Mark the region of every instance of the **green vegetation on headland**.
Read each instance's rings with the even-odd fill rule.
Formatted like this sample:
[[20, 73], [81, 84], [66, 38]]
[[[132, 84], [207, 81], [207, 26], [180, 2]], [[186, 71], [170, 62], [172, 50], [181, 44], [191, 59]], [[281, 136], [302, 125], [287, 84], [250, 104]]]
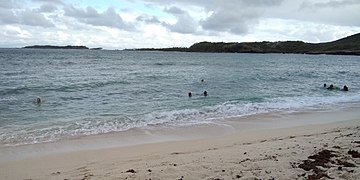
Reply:
[[223, 53], [287, 53], [310, 54], [321, 54], [344, 55], [360, 55], [360, 33], [334, 41], [323, 43], [307, 43], [300, 41], [288, 41], [270, 42], [266, 41], [260, 42], [244, 42], [240, 43], [236, 42], [227, 43], [223, 42], [202, 42], [194, 44], [188, 48], [183, 47], [165, 48], [152, 48], [132, 49], [138, 51], [170, 51], [193, 52], [200, 52]]

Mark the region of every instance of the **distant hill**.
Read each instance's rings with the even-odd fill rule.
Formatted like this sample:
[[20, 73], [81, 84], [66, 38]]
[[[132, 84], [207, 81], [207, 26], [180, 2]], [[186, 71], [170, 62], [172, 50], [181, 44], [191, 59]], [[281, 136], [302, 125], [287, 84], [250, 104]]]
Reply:
[[270, 42], [266, 41], [260, 42], [241, 42], [243, 43], [233, 42], [228, 43], [222, 42], [200, 42], [194, 44], [188, 48], [163, 48], [157, 49], [155, 48], [137, 49], [134, 50], [159, 51], [173, 51], [196, 52], [229, 53], [290, 53], [313, 54], [323, 54], [346, 55], [360, 55], [360, 33], [334, 41], [323, 43], [307, 43], [300, 41], [286, 41]]
[[44, 45], [35, 45], [31, 46], [26, 46], [22, 48], [33, 49], [89, 49], [88, 47], [84, 46], [70, 46], [72, 45], [64, 46], [60, 46]]

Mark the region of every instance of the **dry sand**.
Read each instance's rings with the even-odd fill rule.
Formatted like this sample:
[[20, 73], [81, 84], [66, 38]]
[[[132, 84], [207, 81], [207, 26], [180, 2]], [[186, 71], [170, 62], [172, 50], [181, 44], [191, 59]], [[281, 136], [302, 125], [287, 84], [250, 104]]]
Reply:
[[85, 150], [73, 152], [59, 153], [11, 161], [0, 162], [0, 179], [134, 179], [149, 179], [153, 180], [160, 179], [321, 179], [358, 179], [360, 175], [360, 117], [350, 118], [345, 121], [321, 124], [282, 128], [256, 130], [236, 132], [216, 137], [193, 140], [164, 142], [94, 150]]

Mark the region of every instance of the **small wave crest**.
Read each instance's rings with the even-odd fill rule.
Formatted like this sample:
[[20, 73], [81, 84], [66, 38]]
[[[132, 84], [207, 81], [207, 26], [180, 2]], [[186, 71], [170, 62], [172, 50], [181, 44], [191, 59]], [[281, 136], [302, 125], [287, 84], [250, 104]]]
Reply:
[[16, 76], [26, 74], [26, 71], [22, 70], [20, 71], [10, 71], [4, 72], [4, 75], [7, 76]]
[[360, 102], [360, 96], [339, 96], [335, 97], [290, 97], [269, 99], [262, 102], [241, 102], [231, 101], [220, 104], [219, 105], [204, 107], [200, 109], [191, 109], [177, 110], [166, 112], [154, 112], [147, 115], [144, 118], [148, 120], [148, 124], [161, 125], [167, 124], [200, 123], [205, 123], [211, 121], [215, 119], [221, 119], [235, 117], [241, 117], [250, 115], [274, 112], [284, 111], [288, 112], [301, 111], [305, 109], [317, 109], [328, 108], [332, 105], [341, 103], [356, 102]]
[[157, 62], [159, 63], [154, 63], [155, 66], [171, 66], [176, 64], [172, 62]]
[[56, 123], [50, 123], [50, 122], [31, 127], [32, 128], [24, 127], [4, 127], [0, 129], [0, 142], [5, 145], [9, 146], [13, 146], [31, 144], [50, 142], [56, 141], [62, 139], [81, 136], [100, 134], [119, 131], [124, 131], [133, 128], [132, 120], [124, 118], [110, 118], [106, 119], [96, 118], [84, 118], [82, 119], [63, 121], [59, 121]]
[[16, 95], [26, 93], [26, 92], [39, 89], [39, 87], [35, 86], [31, 87], [27, 86], [17, 86], [19, 87], [5, 88], [0, 90], [0, 93], [3, 95]]
[[44, 92], [48, 91], [65, 92], [73, 92], [92, 89], [97, 88], [114, 85], [120, 84], [130, 84], [130, 82], [117, 80], [112, 80], [110, 81], [100, 81], [88, 83], [84, 82], [84, 83], [61, 84], [51, 85], [43, 85], [43, 86], [35, 84], [26, 85], [22, 85], [17, 87], [10, 87], [0, 90], [0, 93], [4, 95], [15, 95], [24, 94], [30, 92]]
[[89, 83], [86, 82], [82, 83], [77, 83], [65, 85], [61, 85], [52, 87], [49, 87], [45, 90], [65, 92], [69, 92], [85, 90], [96, 88], [119, 84], [129, 84], [129, 82], [125, 81], [113, 80], [109, 80], [111, 81], [97, 81]]

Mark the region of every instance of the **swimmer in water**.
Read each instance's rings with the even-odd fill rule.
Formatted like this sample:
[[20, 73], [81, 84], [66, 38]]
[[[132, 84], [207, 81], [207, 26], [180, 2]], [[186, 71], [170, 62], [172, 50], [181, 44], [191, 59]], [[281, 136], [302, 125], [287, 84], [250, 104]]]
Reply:
[[188, 94], [189, 97], [192, 97], [192, 93], [190, 91]]
[[42, 102], [41, 98], [39, 97], [38, 96], [35, 100], [36, 105], [37, 104], [41, 104]]
[[325, 82], [323, 86], [325, 89], [327, 85]]
[[348, 88], [345, 84], [342, 90], [341, 88], [342, 91], [348, 91]]
[[205, 96], [209, 95], [208, 94], [207, 91], [204, 91], [203, 94]]
[[335, 89], [334, 88], [333, 84], [332, 84], [326, 89], [331, 90]]

